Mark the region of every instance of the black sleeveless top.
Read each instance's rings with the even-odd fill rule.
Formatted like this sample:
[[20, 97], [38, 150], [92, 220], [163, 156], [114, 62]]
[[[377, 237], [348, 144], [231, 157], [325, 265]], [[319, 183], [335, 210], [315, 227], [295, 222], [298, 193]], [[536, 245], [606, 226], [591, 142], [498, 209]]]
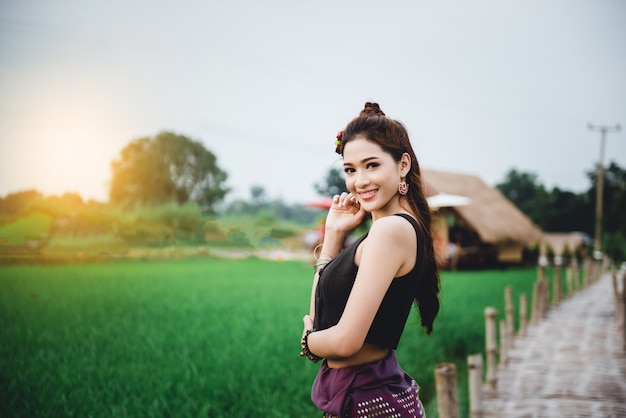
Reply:
[[[338, 255], [320, 271], [315, 297], [315, 329], [320, 330], [329, 328], [337, 324], [343, 313], [356, 278], [358, 268], [354, 262], [357, 247], [367, 237], [366, 233]], [[403, 276], [394, 278], [383, 299], [366, 337], [365, 341], [385, 348], [396, 349], [410, 312], [411, 307], [416, 294], [422, 262], [421, 251], [418, 251], [415, 265], [409, 273]], [[395, 214], [408, 220], [414, 228], [417, 238], [417, 248], [421, 243], [421, 231], [418, 224], [411, 216], [404, 214]]]

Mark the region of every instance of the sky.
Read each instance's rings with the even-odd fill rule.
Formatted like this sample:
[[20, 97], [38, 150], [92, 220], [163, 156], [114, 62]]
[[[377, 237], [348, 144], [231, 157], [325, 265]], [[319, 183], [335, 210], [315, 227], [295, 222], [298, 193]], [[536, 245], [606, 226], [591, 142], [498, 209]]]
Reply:
[[503, 181], [510, 169], [534, 174], [544, 186], [581, 193], [591, 186], [586, 175], [600, 160], [601, 134], [587, 125], [621, 127], [620, 131], [607, 134], [603, 162], [626, 167], [626, 2], [619, 0], [352, 1], [201, 1], [113, 0], [105, 1], [54, 0], [0, 1], [0, 195], [34, 188], [48, 195], [73, 191], [88, 199], [107, 201], [112, 162], [130, 141], [168, 130], [196, 140], [217, 156], [218, 165], [228, 173], [229, 199], [250, 197], [251, 186], [263, 186], [269, 198], [301, 203], [318, 198], [314, 187], [332, 167], [341, 168], [341, 159], [334, 151], [335, 135], [359, 112], [366, 101], [377, 101], [387, 115], [402, 122], [407, 127], [421, 167], [475, 175], [491, 186]]

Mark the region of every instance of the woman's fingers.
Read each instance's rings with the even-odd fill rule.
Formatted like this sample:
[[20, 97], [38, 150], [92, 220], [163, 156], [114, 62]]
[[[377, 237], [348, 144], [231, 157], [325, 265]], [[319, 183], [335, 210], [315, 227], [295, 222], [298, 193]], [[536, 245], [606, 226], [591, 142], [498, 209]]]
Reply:
[[339, 207], [345, 207], [351, 205], [357, 206], [358, 208], [358, 203], [355, 196], [354, 196], [350, 193], [344, 192], [340, 195], [334, 195], [332, 200], [333, 204], [336, 204], [338, 208]]
[[310, 315], [306, 315], [303, 317], [303, 321], [305, 329], [311, 329], [313, 326], [313, 321]]

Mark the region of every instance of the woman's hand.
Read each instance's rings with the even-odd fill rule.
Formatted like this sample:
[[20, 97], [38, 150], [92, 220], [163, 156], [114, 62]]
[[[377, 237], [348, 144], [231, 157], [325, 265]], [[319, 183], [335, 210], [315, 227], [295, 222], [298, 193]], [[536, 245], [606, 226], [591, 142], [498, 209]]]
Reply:
[[327, 231], [330, 230], [346, 233], [359, 225], [363, 219], [366, 212], [361, 208], [359, 203], [356, 198], [350, 193], [345, 192], [340, 195], [333, 196], [332, 203], [327, 216], [325, 226]]

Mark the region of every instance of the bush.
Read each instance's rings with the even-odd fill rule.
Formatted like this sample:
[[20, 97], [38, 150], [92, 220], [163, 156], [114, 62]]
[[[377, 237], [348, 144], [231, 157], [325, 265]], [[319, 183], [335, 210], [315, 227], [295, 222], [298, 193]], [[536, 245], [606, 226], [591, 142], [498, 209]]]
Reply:
[[19, 219], [4, 225], [0, 225], [0, 246], [19, 246], [28, 244], [32, 245], [36, 242], [41, 243], [48, 237], [53, 221], [52, 217], [46, 214], [35, 212], [19, 218]]

